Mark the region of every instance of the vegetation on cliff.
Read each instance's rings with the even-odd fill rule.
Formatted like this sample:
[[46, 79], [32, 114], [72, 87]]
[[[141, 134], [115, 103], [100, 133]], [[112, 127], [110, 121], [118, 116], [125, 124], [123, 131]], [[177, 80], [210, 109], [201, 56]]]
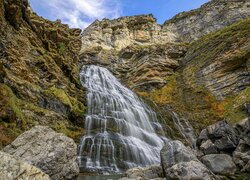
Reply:
[[7, 1], [1, 0], [0, 3], [0, 95], [0, 143], [0, 149], [4, 146], [9, 143], [19, 134], [37, 124], [47, 125], [53, 128], [59, 132], [62, 132], [71, 137], [79, 141], [79, 136], [83, 133], [85, 105], [85, 92], [80, 83], [78, 63], [79, 59], [78, 54], [81, 48], [80, 29], [71, 29], [66, 25], [61, 24], [60, 20], [53, 22], [44, 19], [36, 15], [30, 8], [27, 0], [13, 0]]

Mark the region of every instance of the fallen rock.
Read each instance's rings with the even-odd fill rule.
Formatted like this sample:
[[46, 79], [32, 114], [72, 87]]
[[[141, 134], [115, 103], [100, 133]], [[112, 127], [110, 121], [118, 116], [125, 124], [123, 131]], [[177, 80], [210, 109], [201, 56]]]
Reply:
[[231, 175], [235, 173], [236, 171], [236, 166], [233, 161], [231, 156], [230, 156], [226, 154], [209, 154], [211, 155], [206, 155], [201, 158], [202, 163], [206, 165], [213, 173], [223, 175]]
[[249, 141], [241, 140], [239, 144], [233, 154], [233, 159], [236, 165], [240, 168], [242, 172], [248, 172], [249, 174], [250, 170], [250, 143]]
[[215, 179], [215, 177], [212, 172], [205, 167], [201, 162], [197, 161], [191, 161], [187, 162], [182, 162], [175, 165], [168, 169], [167, 178], [170, 179], [181, 179], [185, 180], [196, 179], [208, 180]]
[[158, 179], [162, 179], [163, 175], [162, 167], [159, 165], [155, 165], [147, 167], [144, 168], [138, 167], [130, 169], [126, 171], [125, 176], [122, 180], [127, 180], [131, 179], [144, 180]]
[[181, 162], [188, 162], [192, 160], [196, 160], [198, 161], [197, 157], [194, 154], [191, 149], [184, 146], [182, 142], [178, 141], [171, 141], [167, 143], [166, 143], [162, 149], [161, 152], [161, 162], [163, 167], [163, 171], [166, 172], [168, 168], [172, 167], [172, 166]]
[[165, 176], [168, 179], [213, 179], [215, 178], [214, 174], [201, 163], [197, 158], [194, 153], [191, 149], [186, 147], [179, 141], [169, 141], [171, 142], [167, 142], [161, 151], [161, 162]]
[[52, 179], [71, 179], [75, 177], [79, 174], [79, 169], [76, 161], [77, 155], [77, 146], [73, 140], [60, 133], [57, 133], [50, 128], [45, 126], [36, 126], [30, 130], [25, 132], [19, 136], [16, 140], [9, 145], [3, 149], [3, 151], [12, 155], [19, 157], [33, 165], [39, 168], [44, 172], [48, 174]]
[[48, 180], [50, 179], [48, 175], [43, 172], [39, 169], [16, 157], [3, 152], [0, 152], [0, 172], [1, 176], [0, 179], [6, 180], [9, 179], [27, 180], [31, 179], [40, 180]]

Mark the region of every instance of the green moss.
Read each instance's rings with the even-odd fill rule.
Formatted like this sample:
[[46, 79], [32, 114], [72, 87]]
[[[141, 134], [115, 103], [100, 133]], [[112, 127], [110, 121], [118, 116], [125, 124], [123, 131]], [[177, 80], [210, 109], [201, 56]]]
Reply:
[[225, 100], [226, 101], [225, 110], [225, 116], [227, 120], [233, 123], [236, 123], [246, 118], [247, 118], [247, 114], [242, 110], [245, 103], [250, 102], [250, 87], [247, 87], [246, 89], [242, 91], [238, 94], [234, 96], [230, 97]]
[[59, 45], [59, 54], [63, 54], [66, 50], [66, 46], [64, 42], [61, 42]]
[[48, 88], [50, 89], [43, 91], [47, 94], [55, 96], [59, 101], [68, 106], [71, 108], [72, 108], [72, 105], [69, 97], [67, 93], [62, 89], [57, 88], [54, 86], [50, 88]]
[[44, 92], [49, 95], [53, 95], [55, 97], [61, 102], [70, 108], [72, 112], [79, 116], [84, 116], [84, 114], [86, 110], [86, 108], [83, 103], [80, 102], [76, 99], [68, 95], [65, 91], [65, 90], [57, 88], [54, 86], [45, 91]]
[[82, 128], [78, 127], [80, 128], [74, 127], [75, 128], [70, 128], [67, 126], [66, 126], [65, 122], [57, 122], [52, 128], [57, 132], [62, 133], [71, 138], [75, 140], [75, 141], [79, 141], [80, 138], [83, 134], [84, 133]]

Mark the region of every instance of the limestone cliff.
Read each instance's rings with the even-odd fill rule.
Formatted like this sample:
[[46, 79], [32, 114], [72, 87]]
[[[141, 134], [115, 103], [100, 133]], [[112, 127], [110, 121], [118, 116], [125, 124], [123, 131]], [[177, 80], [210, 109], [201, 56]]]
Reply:
[[183, 41], [190, 42], [197, 39], [203, 35], [210, 33], [228, 26], [242, 19], [244, 19], [250, 16], [250, 1], [246, 0], [212, 0], [199, 8], [188, 12], [184, 12], [177, 15], [171, 19], [166, 21], [163, 25], [163, 29], [167, 29], [172, 32], [176, 36], [178, 41]]
[[19, 134], [37, 124], [47, 125], [74, 138], [78, 137], [82, 133], [83, 129], [85, 105], [84, 104], [84, 91], [80, 83], [79, 76], [78, 63], [79, 59], [78, 54], [81, 44], [80, 35], [81, 29], [71, 29], [66, 25], [61, 24], [60, 21], [53, 22], [43, 19], [32, 12], [27, 0], [0, 0], [0, 108], [0, 148], [9, 143]]
[[175, 40], [175, 35], [168, 31], [164, 31], [161, 25], [158, 25], [155, 18], [151, 15], [139, 15], [141, 16], [124, 17], [113, 20], [103, 19], [105, 20], [99, 21], [97, 20], [83, 31], [82, 38], [82, 51], [89, 48], [100, 46], [104, 49], [115, 49], [119, 50], [126, 47], [130, 45], [142, 45], [157, 44], [162, 43], [171, 42]]

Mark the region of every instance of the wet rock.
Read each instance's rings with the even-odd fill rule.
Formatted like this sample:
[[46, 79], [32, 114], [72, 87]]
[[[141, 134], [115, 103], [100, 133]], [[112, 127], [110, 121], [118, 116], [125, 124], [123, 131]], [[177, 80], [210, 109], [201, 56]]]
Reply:
[[239, 144], [233, 154], [233, 159], [236, 165], [240, 168], [242, 172], [248, 172], [248, 173], [250, 172], [250, 168], [249, 163], [250, 165], [250, 141], [241, 140]]
[[[239, 141], [239, 137], [234, 128], [231, 126], [225, 121], [221, 121], [217, 123], [209, 126], [205, 129], [201, 131], [201, 133], [198, 138], [197, 143], [197, 145], [201, 148], [208, 148], [208, 146], [214, 150], [211, 151], [215, 151], [217, 148], [219, 151], [226, 152], [233, 152], [237, 146], [237, 145]], [[206, 142], [207, 142], [207, 144], [203, 144]], [[203, 147], [200, 146], [203, 145]]]
[[155, 165], [151, 166], [143, 168], [137, 167], [139, 168], [133, 168], [126, 171], [125, 176], [127, 176], [121, 179], [123, 180], [133, 179], [148, 180], [161, 178], [163, 177], [163, 173], [162, 168], [160, 165]]
[[48, 127], [44, 126], [37, 126], [22, 134], [13, 142], [9, 145], [3, 149], [3, 151], [21, 158], [26, 161], [35, 166], [39, 168], [44, 172], [48, 174], [52, 179], [71, 179], [77, 176], [79, 172], [79, 169], [76, 161], [77, 153], [77, 147], [73, 140], [60, 133], [57, 133]]
[[39, 169], [31, 165], [17, 157], [13, 156], [3, 152], [0, 152], [0, 172], [1, 176], [0, 179], [17, 179], [24, 180], [29, 179], [44, 180], [48, 180], [50, 179], [48, 175], [43, 172]]
[[226, 154], [212, 154], [204, 156], [201, 159], [202, 163], [206, 165], [211, 171], [217, 174], [226, 175], [231, 175], [235, 173], [236, 171], [236, 166], [233, 161], [231, 156], [230, 156]]
[[215, 179], [215, 177], [212, 172], [205, 167], [201, 162], [197, 161], [190, 161], [188, 162], [182, 162], [175, 165], [168, 169], [167, 178], [170, 179], [182, 179], [186, 180], [195, 179], [199, 179], [208, 180]]

